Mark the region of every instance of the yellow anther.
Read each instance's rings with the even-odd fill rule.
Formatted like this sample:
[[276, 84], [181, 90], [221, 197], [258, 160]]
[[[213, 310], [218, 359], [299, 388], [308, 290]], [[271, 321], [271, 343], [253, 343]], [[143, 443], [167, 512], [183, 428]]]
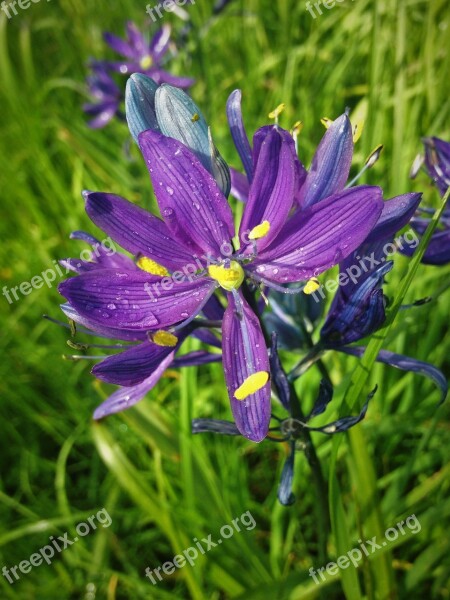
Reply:
[[268, 233], [270, 229], [270, 222], [266, 220], [260, 224], [256, 226], [250, 231], [248, 236], [249, 240], [254, 240], [259, 239], [265, 237]]
[[320, 288], [320, 283], [318, 279], [316, 278], [311, 278], [306, 284], [304, 288], [303, 287], [303, 292], [308, 295], [312, 294]]
[[284, 111], [285, 107], [285, 103], [281, 103], [281, 104], [277, 106], [274, 110], [269, 113], [268, 117], [272, 119], [275, 119], [276, 122], [278, 122], [278, 118], [280, 114]]
[[256, 392], [265, 386], [269, 379], [269, 373], [266, 371], [259, 371], [246, 378], [239, 388], [235, 391], [234, 396], [237, 400], [244, 400], [250, 395]]
[[140, 61], [140, 67], [145, 70], [150, 68], [153, 64], [153, 58], [149, 55], [145, 55]]
[[373, 150], [367, 159], [366, 158], [365, 164], [367, 168], [371, 168], [378, 160], [380, 156], [383, 149], [383, 145], [380, 144]]
[[192, 123], [193, 122], [197, 122], [200, 118], [198, 113], [194, 113], [191, 118]]
[[169, 271], [163, 266], [148, 257], [142, 256], [136, 261], [136, 265], [141, 269], [153, 275], [158, 275], [162, 277], [169, 275]]
[[175, 347], [178, 342], [178, 338], [171, 333], [163, 330], [159, 330], [150, 336], [151, 341], [160, 346], [167, 347]]
[[244, 270], [239, 263], [235, 261], [231, 261], [229, 267], [222, 265], [210, 265], [208, 268], [208, 275], [219, 283], [221, 287], [228, 291], [239, 288], [243, 281], [245, 276]]
[[364, 126], [365, 121], [362, 119], [358, 119], [353, 126], [353, 142], [356, 143], [360, 138], [361, 137]]
[[298, 121], [293, 125], [292, 130], [292, 135], [294, 136], [298, 136], [301, 132], [303, 128], [304, 125], [302, 121]]
[[330, 129], [329, 128], [333, 122], [334, 121], [326, 117], [325, 117], [321, 119], [321, 122], [326, 129]]

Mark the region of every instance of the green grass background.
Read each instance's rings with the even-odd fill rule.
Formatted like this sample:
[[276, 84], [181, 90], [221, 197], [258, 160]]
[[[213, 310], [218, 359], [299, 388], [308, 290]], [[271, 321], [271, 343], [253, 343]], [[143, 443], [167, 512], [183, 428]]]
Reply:
[[[266, 442], [258, 445], [239, 439], [190, 435], [190, 417], [230, 418], [221, 365], [169, 372], [147, 399], [131, 410], [93, 425], [91, 412], [112, 390], [91, 378], [88, 361], [66, 362], [68, 332], [42, 319], [44, 312], [60, 319], [56, 287], [36, 290], [12, 304], [0, 297], [1, 331], [0, 391], [1, 403], [0, 567], [16, 565], [48, 542], [49, 535], [75, 534], [74, 526], [105, 506], [112, 519], [112, 526], [91, 533], [57, 557], [51, 565], [36, 567], [12, 586], [0, 576], [1, 599], [238, 599], [242, 600], [448, 598], [450, 571], [450, 486], [448, 405], [437, 408], [438, 392], [423, 378], [377, 365], [371, 368], [363, 394], [377, 383], [379, 387], [364, 423], [337, 444], [318, 433], [313, 436], [330, 489], [333, 534], [328, 537], [328, 560], [415, 513], [423, 527], [417, 535], [403, 536], [355, 570], [348, 570], [318, 586], [308, 576], [309, 567], [322, 567], [314, 479], [303, 455], [297, 454], [295, 484], [296, 504], [285, 509], [276, 502], [276, 490], [287, 447]], [[267, 122], [267, 113], [281, 102], [287, 103], [280, 124], [288, 129], [298, 118], [306, 124], [300, 138], [300, 155], [307, 165], [323, 132], [320, 117], [336, 118], [348, 105], [367, 119], [363, 135], [357, 146], [354, 172], [377, 144], [384, 143], [385, 153], [364, 181], [383, 186], [387, 198], [407, 191], [424, 191], [426, 202], [437, 207], [439, 196], [423, 174], [412, 183], [407, 176], [424, 134], [450, 139], [450, 16], [447, 0], [345, 0], [314, 20], [300, 0], [254, 0], [232, 2], [218, 19], [211, 19], [211, 0], [197, 0], [188, 10], [195, 27], [171, 68], [198, 79], [192, 93], [209, 120], [217, 146], [232, 165], [239, 166], [227, 129], [224, 107], [228, 93], [239, 86], [243, 91], [245, 120], [250, 132]], [[127, 159], [127, 131], [117, 122], [100, 131], [88, 130], [82, 110], [87, 58], [110, 56], [100, 35], [106, 29], [122, 35], [125, 19], [145, 20], [145, 3], [126, 1], [43, 0], [10, 19], [0, 17], [1, 286], [13, 287], [52, 267], [54, 259], [78, 255], [83, 246], [67, 239], [70, 231], [80, 229], [100, 234], [84, 214], [81, 189], [116, 192], [145, 207], [154, 208], [150, 183], [136, 147]], [[444, 290], [433, 302], [410, 311], [401, 311], [383, 344], [386, 348], [435, 363], [448, 373], [450, 344], [448, 335], [449, 267], [420, 266], [406, 297], [407, 302]], [[250, 509], [257, 527], [234, 536], [198, 560], [196, 567], [184, 567], [155, 587], [144, 576], [145, 567], [157, 567], [192, 544], [193, 538], [216, 537], [221, 526]], [[337, 415], [357, 360], [330, 355], [325, 359], [336, 387], [336, 399], [322, 420], [326, 423]], [[296, 385], [306, 410], [316, 394], [320, 374], [312, 370]], [[398, 256], [386, 292], [394, 297], [409, 262]], [[179, 28], [180, 22], [167, 13], [163, 19]]]

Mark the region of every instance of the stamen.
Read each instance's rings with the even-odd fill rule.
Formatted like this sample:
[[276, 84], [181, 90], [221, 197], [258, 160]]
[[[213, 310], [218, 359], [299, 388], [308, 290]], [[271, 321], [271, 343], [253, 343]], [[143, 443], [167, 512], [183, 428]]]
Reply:
[[246, 399], [249, 395], [253, 394], [265, 386], [269, 379], [269, 373], [266, 371], [259, 371], [254, 373], [245, 379], [244, 381], [234, 393], [234, 397], [238, 400], [242, 400]]
[[298, 138], [303, 128], [303, 122], [301, 121], [297, 121], [293, 126], [291, 133], [294, 140], [295, 148], [297, 155], [298, 153]]
[[304, 285], [298, 287], [294, 287], [286, 288], [271, 281], [252, 272], [250, 278], [260, 283], [262, 283], [268, 287], [285, 294], [295, 294], [303, 292], [306, 286]]
[[145, 256], [142, 256], [136, 260], [136, 265], [141, 269], [153, 275], [159, 275], [162, 277], [171, 275], [166, 268], [155, 261]]
[[361, 170], [344, 188], [347, 189], [354, 185], [368, 169], [372, 168], [378, 160], [380, 156], [383, 149], [383, 145], [378, 145], [371, 153], [367, 159], [366, 159], [364, 167]]
[[148, 55], [145, 55], [140, 61], [140, 67], [145, 70], [149, 69], [153, 64], [153, 60], [152, 56]]
[[193, 122], [197, 122], [200, 118], [198, 113], [194, 113], [191, 118], [192, 123]]
[[269, 113], [268, 117], [275, 120], [275, 123], [277, 126], [279, 115], [284, 111], [285, 107], [285, 103], [281, 103], [281, 104], [277, 106], [274, 110]]
[[314, 277], [313, 276], [306, 284], [303, 290], [305, 294], [309, 295], [312, 294], [320, 288], [320, 283], [318, 279]]
[[365, 121], [362, 119], [358, 119], [355, 123], [353, 127], [353, 142], [355, 145], [360, 138], [361, 137], [364, 126]]
[[256, 226], [249, 232], [248, 236], [249, 240], [254, 240], [259, 239], [264, 237], [269, 233], [270, 227], [270, 222], [266, 220], [260, 224]]
[[210, 265], [208, 268], [208, 274], [212, 279], [216, 280], [223, 289], [230, 291], [238, 289], [244, 280], [245, 274], [243, 269], [237, 261], [231, 260], [229, 265]]
[[162, 330], [149, 334], [149, 339], [156, 344], [160, 346], [167, 347], [172, 347], [176, 346], [178, 342], [178, 338], [170, 332]]
[[325, 117], [321, 119], [322, 126], [323, 125], [326, 129], [330, 129], [329, 128], [333, 122], [333, 120], [328, 118], [329, 117]]

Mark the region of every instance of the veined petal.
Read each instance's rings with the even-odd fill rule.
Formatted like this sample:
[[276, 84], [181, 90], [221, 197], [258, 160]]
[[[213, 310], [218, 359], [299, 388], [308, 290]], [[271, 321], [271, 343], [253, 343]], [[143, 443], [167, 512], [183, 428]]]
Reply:
[[139, 136], [139, 143], [150, 172], [157, 200], [162, 214], [167, 226], [175, 237], [194, 248], [200, 247], [203, 251], [211, 252], [217, 257], [221, 256], [223, 248], [228, 248], [230, 240], [234, 235], [234, 225], [231, 209], [214, 179], [204, 168], [192, 152], [180, 142], [152, 131], [146, 131]]
[[282, 283], [305, 280], [315, 276], [338, 263], [353, 252], [365, 239], [376, 223], [382, 211], [383, 205], [381, 188], [369, 186], [361, 186], [346, 190], [328, 198], [303, 211], [297, 211], [281, 230], [276, 239], [251, 264], [246, 266], [247, 271], [255, 271], [266, 279]]
[[193, 262], [192, 254], [180, 244], [174, 242], [171, 233], [163, 221], [150, 213], [119, 196], [113, 194], [97, 192], [83, 192], [86, 203], [86, 211], [93, 222], [121, 246], [133, 254], [142, 254], [172, 270], [176, 270]]
[[248, 200], [245, 206], [240, 229], [240, 237], [267, 220], [270, 226], [268, 233], [258, 240], [258, 250], [262, 251], [276, 236], [284, 225], [294, 201], [297, 183], [297, 172], [295, 166], [296, 153], [293, 139], [287, 131], [277, 127], [271, 127], [266, 130], [266, 136], [261, 146], [252, 182], [250, 187]]
[[240, 297], [240, 306], [236, 306], [236, 302], [232, 294], [228, 294], [229, 303], [225, 312], [222, 329], [223, 333], [223, 363], [226, 383], [231, 403], [232, 412], [237, 426], [242, 435], [256, 442], [261, 441], [267, 435], [270, 419], [270, 381], [266, 382], [262, 387], [242, 400], [236, 400], [235, 393], [250, 376], [257, 372], [270, 372], [268, 353], [265, 342], [258, 319], [244, 299]]
[[386, 240], [391, 238], [410, 221], [418, 207], [422, 197], [422, 193], [408, 193], [393, 198], [384, 202], [383, 209], [378, 222], [365, 241], [365, 244]]
[[178, 367], [197, 366], [206, 364], [210, 364], [214, 362], [222, 362], [222, 355], [209, 352], [202, 350], [198, 350], [185, 354], [174, 359], [173, 363], [173, 367]]
[[[440, 404], [445, 401], [448, 391], [448, 384], [445, 376], [440, 370], [429, 363], [422, 361], [403, 355], [397, 354], [387, 350], [381, 350], [378, 354], [376, 361], [382, 363], [392, 366], [401, 370], [415, 372], [432, 380], [441, 392]], [[363, 355], [366, 349], [365, 347], [346, 347], [339, 350], [347, 354], [360, 357]]]
[[439, 189], [441, 196], [444, 196], [445, 193], [450, 184], [450, 143], [435, 137], [423, 138], [423, 142], [425, 147], [425, 163], [429, 174]]
[[240, 157], [249, 182], [252, 182], [253, 172], [253, 167], [252, 152], [245, 128], [242, 116], [241, 104], [242, 92], [238, 88], [231, 93], [227, 101], [226, 109], [228, 122], [232, 138], [235, 146]]
[[145, 272], [119, 272], [109, 269], [93, 271], [65, 280], [59, 287], [60, 292], [77, 312], [101, 326], [123, 328], [131, 330], [139, 330], [162, 329], [184, 320], [196, 312], [206, 298], [215, 288], [215, 283], [208, 279], [180, 282], [168, 277], [163, 279], [152, 276]]
[[385, 276], [393, 267], [394, 262], [388, 261], [362, 278], [355, 286], [341, 286], [336, 295], [326, 321], [321, 330], [321, 338], [329, 348], [333, 348], [354, 342], [363, 338], [377, 330], [385, 321], [385, 299], [381, 287]]
[[69, 319], [82, 326], [82, 328], [86, 328], [91, 331], [81, 331], [84, 333], [89, 333], [100, 337], [126, 341], [143, 341], [147, 339], [146, 331], [135, 331], [118, 328], [103, 326], [98, 323], [94, 319], [80, 315], [69, 303], [60, 304], [61, 309], [67, 317]]
[[125, 100], [126, 118], [130, 132], [137, 144], [138, 142], [138, 135], [143, 131], [150, 129], [158, 131], [160, 130], [155, 111], [155, 93], [158, 88], [158, 84], [148, 77], [140, 73], [133, 73], [126, 83]]
[[230, 168], [231, 184], [231, 195], [240, 201], [245, 202], [248, 200], [249, 192], [250, 187], [246, 176], [232, 168]]
[[174, 353], [172, 352], [162, 360], [149, 377], [137, 385], [129, 387], [122, 387], [116, 391], [95, 410], [93, 418], [97, 420], [111, 414], [120, 412], [134, 405], [142, 399], [154, 387], [170, 364]]
[[322, 139], [313, 158], [312, 164], [301, 190], [299, 201], [301, 206], [305, 208], [310, 206], [331, 195], [343, 190], [349, 174], [353, 153], [353, 135], [351, 123], [347, 115], [343, 114], [330, 125]]
[[99, 379], [106, 382], [124, 386], [133, 386], [142, 382], [150, 376], [157, 368], [164, 359], [170, 355], [173, 357], [181, 342], [174, 347], [164, 346], [160, 346], [150, 341], [146, 341], [141, 344], [132, 347], [118, 354], [109, 357], [93, 367], [92, 374]]

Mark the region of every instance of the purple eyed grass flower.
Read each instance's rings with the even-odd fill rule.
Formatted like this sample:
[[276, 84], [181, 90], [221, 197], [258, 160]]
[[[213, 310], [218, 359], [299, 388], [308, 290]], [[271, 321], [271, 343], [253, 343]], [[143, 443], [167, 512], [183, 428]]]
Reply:
[[[420, 158], [418, 162], [419, 169], [424, 162], [426, 171], [438, 189], [442, 198], [450, 185], [450, 143], [435, 137], [431, 137], [422, 139], [425, 149], [425, 156]], [[450, 209], [448, 206], [444, 211], [440, 223], [440, 227], [433, 235], [422, 260], [423, 264], [438, 265], [443, 265], [450, 262]], [[411, 224], [414, 229], [421, 237], [430, 223], [430, 219], [418, 215], [412, 220]], [[420, 209], [422, 215], [435, 212], [433, 209], [425, 208]], [[417, 174], [418, 168], [414, 166], [411, 175], [414, 178]], [[410, 249], [406, 249], [404, 253], [408, 255], [412, 255]]]
[[163, 68], [169, 48], [171, 31], [170, 26], [166, 25], [159, 29], [148, 42], [144, 33], [140, 32], [134, 23], [128, 22], [126, 26], [126, 36], [124, 40], [111, 33], [105, 33], [104, 38], [107, 44], [124, 59], [118, 61], [92, 60], [90, 64], [93, 73], [87, 79], [89, 93], [92, 97], [92, 101], [84, 105], [84, 110], [95, 118], [88, 124], [95, 129], [104, 126], [116, 115], [123, 118], [120, 108], [123, 97], [123, 92], [117, 85], [111, 75], [115, 73], [128, 76], [134, 73], [141, 73], [151, 77], [156, 84], [167, 83], [180, 88], [188, 88], [195, 83], [194, 79], [174, 75]]
[[[289, 133], [276, 126], [262, 127], [254, 136], [255, 162], [253, 178], [239, 231], [239, 246], [236, 251], [231, 243], [235, 233], [231, 209], [215, 180], [197, 157], [182, 143], [150, 129], [139, 135], [140, 147], [149, 169], [163, 221], [113, 194], [85, 193], [86, 209], [92, 220], [124, 249], [143, 256], [142, 271], [120, 271], [112, 269], [83, 273], [61, 284], [59, 290], [76, 312], [101, 327], [117, 327], [150, 335], [155, 331], [165, 330], [173, 338], [196, 317], [217, 290], [225, 294], [228, 301], [222, 324], [222, 344], [224, 372], [232, 410], [239, 431], [253, 441], [261, 441], [267, 434], [270, 418], [270, 391], [268, 350], [258, 317], [249, 303], [246, 280], [290, 293], [305, 289], [305, 282], [296, 290], [281, 287], [286, 283], [307, 281], [342, 260], [362, 243], [378, 220], [383, 207], [380, 188], [362, 186], [334, 194], [306, 209], [298, 208], [292, 215], [298, 183], [297, 159], [293, 140]], [[120, 367], [118, 358], [111, 369], [105, 361], [93, 369], [96, 376], [120, 385], [134, 385], [148, 377], [153, 365], [141, 351], [131, 367]]]

